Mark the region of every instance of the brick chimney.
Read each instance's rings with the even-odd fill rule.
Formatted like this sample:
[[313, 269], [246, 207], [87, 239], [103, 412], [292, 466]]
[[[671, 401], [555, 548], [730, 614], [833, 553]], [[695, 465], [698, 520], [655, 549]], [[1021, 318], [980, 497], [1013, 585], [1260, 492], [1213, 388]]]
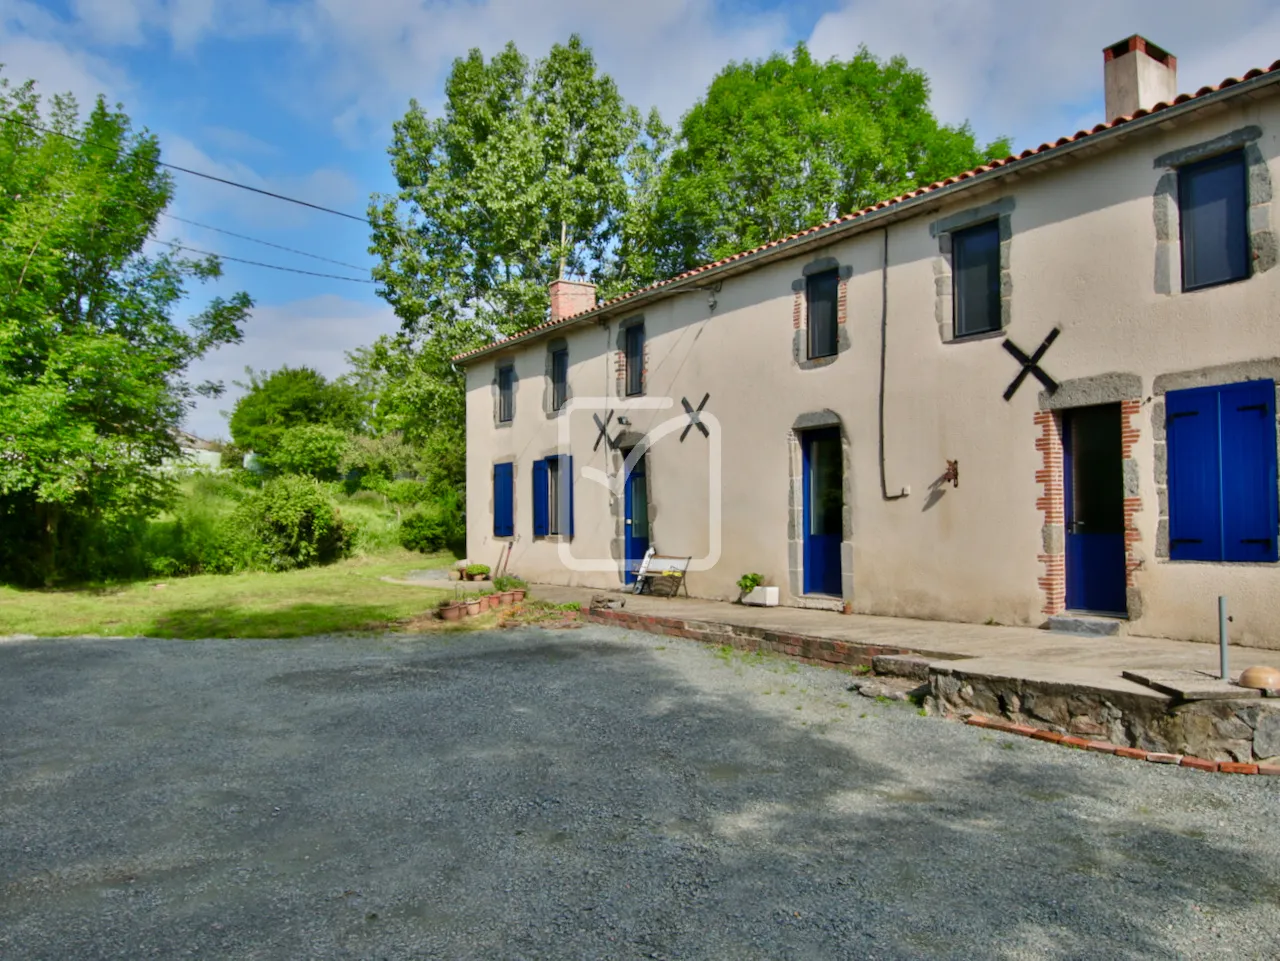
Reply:
[[1149, 109], [1159, 102], [1171, 103], [1177, 94], [1176, 73], [1176, 57], [1136, 34], [1104, 50], [1104, 78], [1106, 119], [1108, 123], [1120, 117], [1130, 116], [1140, 109]]
[[587, 282], [570, 280], [561, 278], [551, 282], [549, 287], [550, 299], [550, 319], [553, 323], [596, 307], [596, 285]]

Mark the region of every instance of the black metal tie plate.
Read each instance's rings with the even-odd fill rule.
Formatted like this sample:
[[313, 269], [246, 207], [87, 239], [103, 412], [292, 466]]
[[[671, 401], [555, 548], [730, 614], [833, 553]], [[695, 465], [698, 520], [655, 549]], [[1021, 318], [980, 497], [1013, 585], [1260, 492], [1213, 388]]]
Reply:
[[1059, 389], [1059, 384], [1038, 365], [1040, 361], [1061, 332], [1060, 328], [1055, 327], [1049, 333], [1033, 355], [1029, 357], [1009, 339], [1003, 340], [1003, 348], [1022, 364], [1022, 368], [1004, 393], [1004, 400], [1009, 401], [1017, 391], [1029, 373], [1038, 380], [1051, 395]]

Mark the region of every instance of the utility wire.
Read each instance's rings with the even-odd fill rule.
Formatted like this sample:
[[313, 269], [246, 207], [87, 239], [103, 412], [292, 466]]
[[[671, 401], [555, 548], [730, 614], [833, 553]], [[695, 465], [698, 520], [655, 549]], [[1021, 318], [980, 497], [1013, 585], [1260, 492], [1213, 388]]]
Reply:
[[166, 245], [177, 250], [181, 250], [200, 255], [214, 257], [218, 259], [282, 271], [323, 278], [343, 280], [353, 282], [372, 284], [378, 283], [374, 279], [356, 278], [304, 270], [218, 254], [190, 247], [171, 241], [148, 237], [149, 241]]
[[[161, 161], [154, 161], [160, 166], [234, 187], [338, 216], [365, 224], [371, 224], [366, 218], [269, 191], [213, 175]], [[55, 135], [86, 145], [99, 147], [119, 154], [120, 148], [99, 142], [91, 141], [52, 129], [12, 116], [5, 116], [5, 120], [23, 125], [40, 132]]]
[[162, 211], [161, 215], [169, 219], [263, 245], [298, 255], [360, 271], [368, 270], [368, 268], [298, 250], [261, 239], [179, 217]]

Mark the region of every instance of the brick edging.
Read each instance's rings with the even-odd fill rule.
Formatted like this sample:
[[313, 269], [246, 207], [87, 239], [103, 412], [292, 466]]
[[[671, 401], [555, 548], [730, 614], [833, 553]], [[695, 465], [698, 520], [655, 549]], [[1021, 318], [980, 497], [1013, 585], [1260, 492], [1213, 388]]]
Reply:
[[622, 610], [596, 608], [581, 611], [583, 619], [590, 622], [754, 651], [765, 650], [817, 666], [838, 668], [845, 667], [871, 666], [873, 657], [888, 654], [913, 654], [911, 650], [894, 647], [870, 646], [852, 642], [737, 625], [688, 621], [682, 618], [630, 613]]
[[1023, 736], [1070, 747], [1155, 763], [1174, 765], [1214, 773], [1280, 776], [1280, 765], [1250, 763], [1222, 762], [1190, 756], [1120, 746], [1101, 741], [1093, 741], [979, 715], [972, 715], [963, 720], [967, 725]]

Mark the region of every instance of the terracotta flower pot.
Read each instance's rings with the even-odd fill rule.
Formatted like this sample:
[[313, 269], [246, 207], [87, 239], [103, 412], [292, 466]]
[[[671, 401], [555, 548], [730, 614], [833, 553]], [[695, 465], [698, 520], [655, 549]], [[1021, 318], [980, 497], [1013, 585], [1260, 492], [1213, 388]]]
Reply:
[[511, 605], [515, 600], [515, 591], [504, 591], [501, 595], [502, 604], [505, 606]]
[[482, 574], [473, 574], [469, 576], [470, 580], [475, 581], [481, 581], [485, 579], [486, 575]]
[[513, 601], [516, 603], [521, 603], [525, 598], [527, 592], [523, 589], [516, 589], [511, 592], [513, 596]]
[[464, 616], [465, 608], [462, 604], [450, 603], [440, 607], [438, 612], [441, 619], [449, 621], [455, 621], [459, 620]]
[[481, 599], [476, 599], [467, 602], [466, 606], [467, 614], [470, 615], [478, 615], [484, 608]]
[[497, 609], [503, 606], [504, 602], [504, 598], [502, 593], [494, 593], [488, 596], [489, 605], [490, 609]]

